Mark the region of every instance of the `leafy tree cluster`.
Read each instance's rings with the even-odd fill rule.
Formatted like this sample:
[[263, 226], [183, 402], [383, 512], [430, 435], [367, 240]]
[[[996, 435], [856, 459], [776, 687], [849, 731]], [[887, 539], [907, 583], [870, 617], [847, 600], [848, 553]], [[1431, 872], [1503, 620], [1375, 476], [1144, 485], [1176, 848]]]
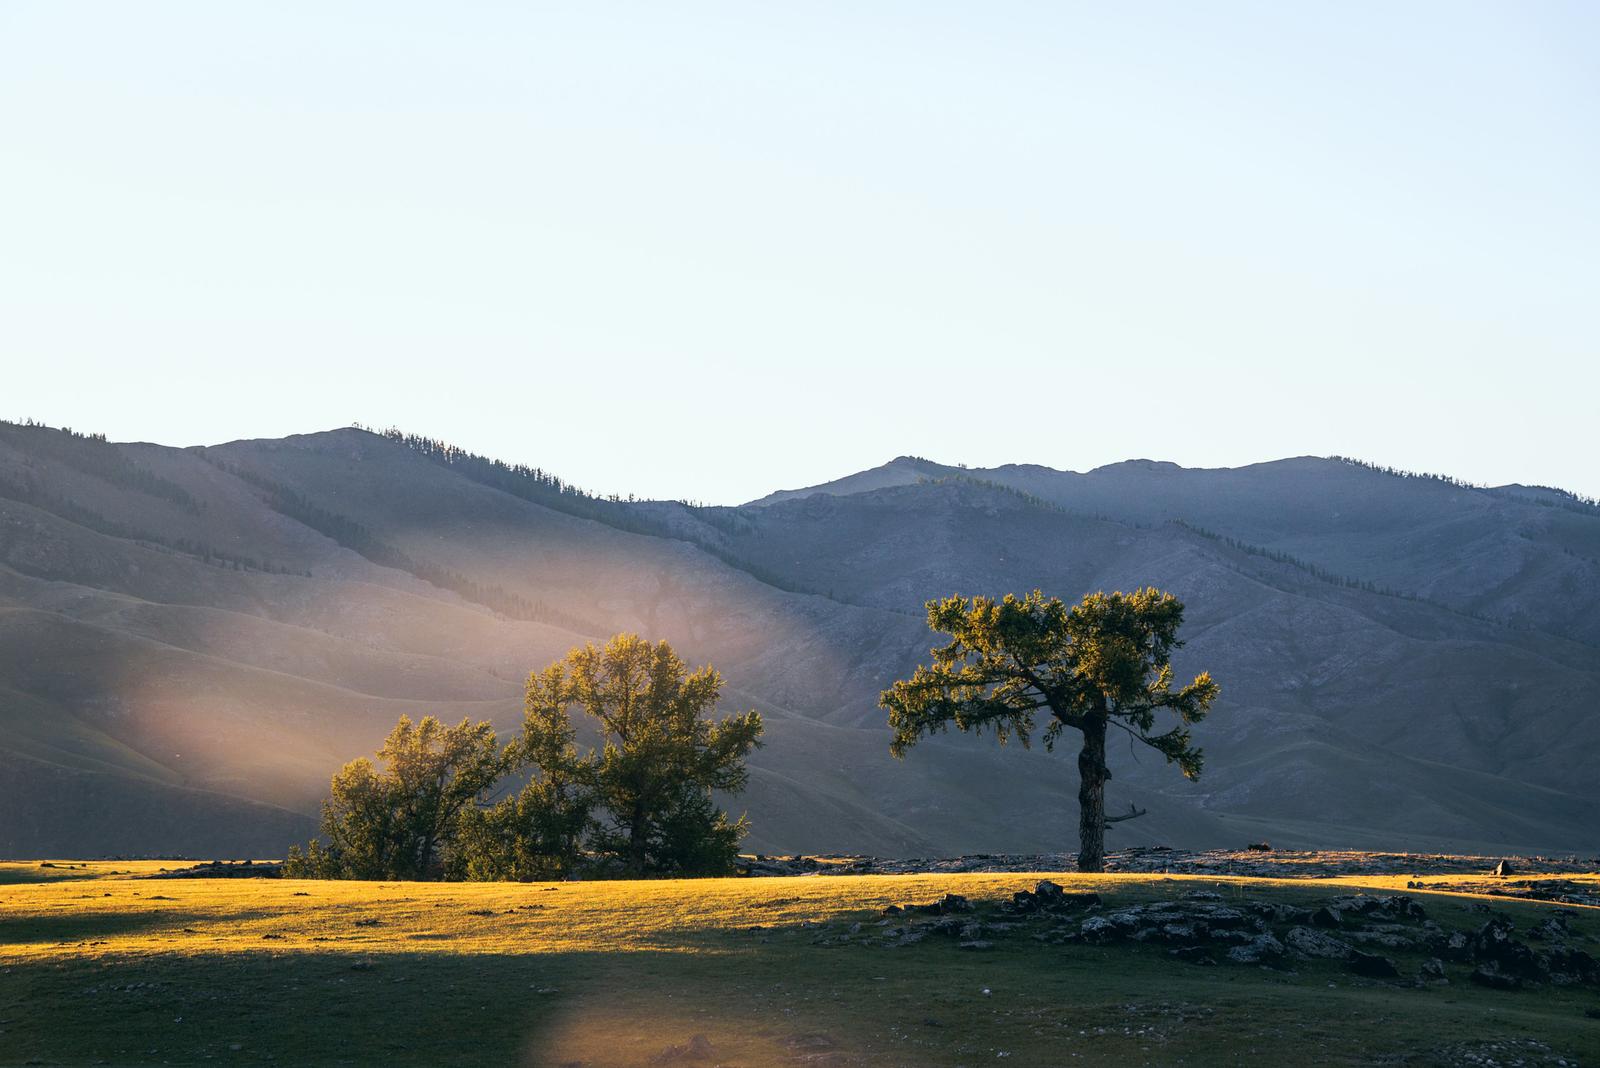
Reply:
[[110, 444], [104, 434], [83, 434], [67, 428], [51, 428], [30, 419], [20, 423], [0, 422], [0, 439], [8, 439], [35, 455], [47, 457], [105, 482], [168, 502], [193, 515], [199, 515], [204, 506], [178, 484], [159, 476], [130, 460], [117, 446]]
[[[363, 757], [335, 774], [323, 812], [320, 838], [290, 853], [285, 874], [302, 877], [509, 880], [556, 879], [575, 873], [637, 876], [722, 874], [731, 870], [749, 822], [729, 819], [713, 795], [739, 793], [749, 780], [745, 759], [760, 743], [763, 722], [755, 711], [713, 720], [723, 680], [709, 665], [691, 672], [670, 646], [623, 633], [601, 647], [588, 644], [528, 679], [520, 733], [502, 747], [489, 723], [441, 724], [436, 718], [401, 719], [377, 754], [382, 768]], [[580, 750], [574, 709], [587, 716], [601, 744]]]

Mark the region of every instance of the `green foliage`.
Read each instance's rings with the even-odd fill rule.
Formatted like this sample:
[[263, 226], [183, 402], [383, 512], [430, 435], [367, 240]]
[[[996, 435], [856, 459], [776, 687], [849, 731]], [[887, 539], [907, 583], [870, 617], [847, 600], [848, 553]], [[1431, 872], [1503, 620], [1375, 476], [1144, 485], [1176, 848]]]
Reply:
[[569, 688], [563, 663], [529, 675], [525, 693], [524, 723], [521, 735], [511, 744], [509, 757], [516, 769], [531, 771], [529, 780], [518, 793], [489, 808], [469, 812], [457, 877], [481, 880], [533, 880], [561, 878], [582, 861], [584, 841], [594, 826], [595, 797], [591, 761], [580, 756], [574, 743], [575, 730], [567, 710]]
[[[651, 643], [633, 635], [617, 635], [602, 649], [589, 644], [527, 680], [522, 732], [502, 750], [487, 722], [446, 728], [431, 716], [414, 725], [403, 716], [378, 754], [383, 770], [366, 757], [350, 762], [334, 776], [323, 812], [321, 839], [290, 853], [284, 873], [298, 877], [511, 880], [556, 879], [582, 867], [633, 874], [709, 875], [731, 872], [749, 821], [730, 819], [713, 800], [713, 792], [736, 793], [748, 783], [745, 757], [760, 744], [761, 717], [754, 711], [712, 721], [722, 679], [709, 665], [691, 673], [666, 642]], [[600, 749], [579, 753], [571, 711], [575, 706], [594, 718], [603, 737]], [[517, 793], [491, 804], [488, 796], [500, 780], [524, 774], [528, 777]]]
[[385, 765], [381, 772], [365, 756], [349, 763], [332, 778], [330, 797], [323, 805], [321, 832], [326, 841], [326, 857], [312, 861], [309, 856], [300, 859], [310, 868], [331, 876], [364, 879], [433, 879], [454, 863], [466, 815], [509, 769], [509, 754], [499, 748], [490, 724], [465, 721], [447, 728], [431, 715], [416, 723], [402, 716], [377, 754]]
[[710, 800], [711, 791], [740, 792], [749, 780], [744, 758], [761, 743], [762, 720], [754, 710], [714, 722], [707, 717], [717, 705], [722, 679], [709, 665], [691, 673], [666, 642], [651, 643], [632, 634], [613, 637], [602, 650], [590, 644], [569, 654], [567, 698], [600, 724], [603, 734], [603, 748], [588, 761], [587, 774], [603, 817], [592, 839], [596, 852], [632, 874], [714, 874], [731, 870], [748, 823], [742, 819], [733, 823]]
[[[890, 712], [893, 752], [899, 757], [923, 736], [955, 726], [962, 731], [993, 730], [1002, 742], [1014, 737], [1029, 745], [1041, 709], [1051, 718], [1043, 737], [1050, 748], [1066, 726], [1080, 729], [1089, 720], [1104, 717], [1159, 751], [1191, 778], [1199, 776], [1203, 753], [1191, 745], [1188, 726], [1201, 720], [1220, 689], [1206, 672], [1175, 692], [1170, 664], [1184, 607], [1175, 597], [1151, 588], [1130, 593], [1093, 593], [1071, 609], [1036, 590], [1024, 598], [953, 597], [926, 603], [929, 627], [951, 635], [952, 642], [932, 650], [933, 665], [917, 667], [911, 679], [897, 681], [881, 695], [880, 704]], [[1152, 734], [1158, 711], [1176, 713], [1178, 725], [1163, 733]]]
[[[1084, 735], [1080, 757], [1080, 868], [1099, 871], [1105, 827], [1102, 786], [1111, 777], [1105, 761], [1105, 735], [1112, 726], [1159, 752], [1192, 780], [1200, 775], [1203, 752], [1193, 745], [1190, 726], [1202, 720], [1220, 690], [1207, 672], [1174, 691], [1171, 662], [1184, 607], [1173, 595], [1149, 588], [1131, 593], [1092, 593], [1072, 608], [1035, 590], [1024, 598], [953, 597], [926, 603], [929, 627], [952, 636], [949, 643], [931, 650], [933, 664], [916, 668], [910, 680], [897, 680], [879, 698], [893, 732], [891, 751], [900, 757], [922, 737], [954, 726], [963, 731], [993, 730], [1002, 743], [1014, 736], [1028, 746], [1042, 712], [1048, 720], [1043, 736], [1048, 749], [1068, 727]], [[1166, 730], [1156, 730], [1158, 713], [1170, 713], [1177, 721]]]

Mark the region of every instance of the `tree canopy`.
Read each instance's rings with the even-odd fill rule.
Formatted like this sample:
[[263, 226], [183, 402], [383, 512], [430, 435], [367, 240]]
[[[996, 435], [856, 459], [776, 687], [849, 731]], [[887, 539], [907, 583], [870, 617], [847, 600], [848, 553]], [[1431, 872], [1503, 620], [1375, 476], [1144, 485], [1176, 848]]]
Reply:
[[[732, 869], [749, 821], [731, 820], [715, 801], [714, 793], [738, 793], [749, 781], [744, 759], [760, 744], [763, 722], [755, 710], [713, 720], [723, 680], [709, 665], [691, 672], [669, 645], [622, 633], [603, 646], [585, 645], [526, 681], [522, 730], [502, 748], [488, 722], [446, 728], [431, 716], [416, 724], [403, 717], [377, 754], [383, 769], [363, 756], [335, 774], [323, 812], [321, 837], [290, 856], [290, 874], [354, 878], [556, 879], [576, 870], [633, 874], [722, 874]], [[580, 750], [573, 709], [586, 713], [599, 746]], [[515, 793], [493, 801], [493, 791], [526, 776]]]
[[[1014, 737], [1027, 746], [1044, 718], [1043, 740], [1049, 749], [1068, 728], [1080, 732], [1080, 870], [1097, 871], [1103, 868], [1103, 835], [1108, 824], [1127, 817], [1104, 816], [1104, 785], [1111, 777], [1104, 754], [1107, 729], [1117, 728], [1161, 754], [1192, 780], [1203, 770], [1203, 752], [1193, 744], [1190, 726], [1204, 718], [1220, 689], [1207, 672], [1175, 690], [1171, 662], [1184, 609], [1177, 597], [1149, 587], [1129, 594], [1094, 592], [1071, 608], [1037, 590], [1022, 598], [954, 597], [926, 602], [928, 625], [952, 640], [931, 650], [932, 663], [917, 667], [910, 679], [897, 680], [880, 697], [893, 731], [892, 752], [901, 757], [923, 737], [955, 727], [962, 731], [993, 731], [1002, 743]], [[1160, 713], [1170, 713], [1175, 721], [1158, 731]]]

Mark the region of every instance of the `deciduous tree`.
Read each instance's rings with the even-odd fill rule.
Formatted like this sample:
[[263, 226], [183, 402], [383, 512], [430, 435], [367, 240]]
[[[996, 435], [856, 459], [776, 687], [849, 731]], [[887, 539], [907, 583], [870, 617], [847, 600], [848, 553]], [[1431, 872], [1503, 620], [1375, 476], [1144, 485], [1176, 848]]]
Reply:
[[603, 649], [591, 644], [571, 652], [567, 659], [568, 697], [599, 724], [604, 740], [589, 769], [598, 807], [604, 813], [593, 840], [596, 851], [615, 860], [630, 874], [664, 873], [713, 874], [731, 869], [748, 824], [744, 817], [732, 822], [712, 801], [712, 792], [735, 793], [749, 781], [745, 758], [759, 745], [763, 728], [760, 714], [753, 710], [716, 721], [710, 719], [720, 697], [722, 677], [708, 665], [691, 673], [666, 641], [654, 643], [625, 633], [612, 638]]
[[[441, 876], [451, 853], [458, 845], [465, 814], [485, 799], [487, 793], [507, 771], [509, 756], [497, 744], [491, 724], [466, 721], [449, 728], [430, 715], [415, 723], [403, 715], [378, 752], [382, 770], [365, 756], [347, 764], [332, 779], [329, 798], [323, 805], [321, 828], [323, 846], [314, 864], [322, 870], [305, 874], [364, 879], [427, 879]], [[291, 865], [291, 874], [311, 861], [302, 857]]]

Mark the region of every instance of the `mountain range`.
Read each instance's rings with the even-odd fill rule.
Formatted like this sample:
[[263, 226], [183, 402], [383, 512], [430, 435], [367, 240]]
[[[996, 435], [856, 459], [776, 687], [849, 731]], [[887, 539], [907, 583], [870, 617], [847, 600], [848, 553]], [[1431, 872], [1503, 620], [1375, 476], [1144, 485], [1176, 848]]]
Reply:
[[576, 646], [624, 630], [667, 639], [693, 664], [711, 662], [725, 675], [725, 709], [759, 708], [769, 725], [747, 792], [729, 803], [751, 814], [750, 850], [909, 856], [1071, 850], [1076, 846], [1075, 753], [998, 745], [989, 737], [940, 736], [893, 760], [878, 692], [924, 659], [932, 643], [922, 604], [935, 596], [1040, 590], [1072, 600], [1091, 590], [1161, 586], [1188, 604], [1179, 674], [1211, 670], [1224, 693], [1196, 735], [1208, 755], [1205, 775], [1190, 784], [1150, 752], [1113, 747], [1109, 806], [1148, 808], [1148, 816], [1116, 825], [1110, 843], [1207, 847], [1267, 839], [1279, 845], [1394, 849], [1596, 851], [1600, 777], [1600, 506], [1561, 490], [1530, 486], [1483, 487], [1332, 457], [1203, 470], [1138, 459], [1081, 473], [1024, 465], [969, 470], [913, 457], [732, 508], [594, 497], [539, 469], [496, 462], [427, 438], [355, 429], [203, 447], [173, 448], [0, 423], [0, 855], [272, 855], [309, 836], [331, 771], [375, 747], [399, 714], [485, 719], [510, 732], [519, 721], [523, 678]]

